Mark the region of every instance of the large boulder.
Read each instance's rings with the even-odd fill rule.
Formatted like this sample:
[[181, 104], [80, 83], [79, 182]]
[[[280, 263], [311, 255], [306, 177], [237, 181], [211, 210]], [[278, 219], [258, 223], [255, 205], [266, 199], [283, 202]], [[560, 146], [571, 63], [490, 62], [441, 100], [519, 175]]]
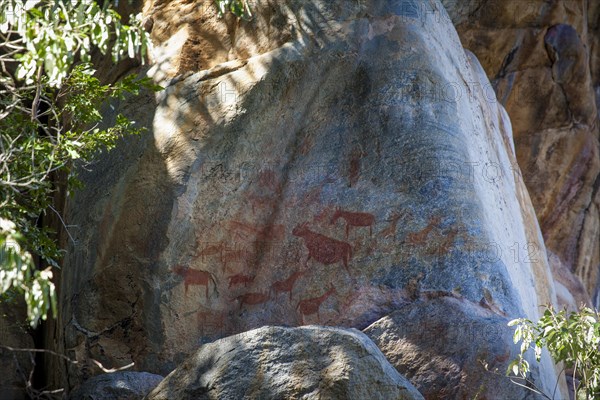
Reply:
[[598, 183], [600, 174], [600, 124], [598, 118], [600, 100], [600, 2], [583, 0], [550, 2], [539, 0], [496, 0], [466, 1], [442, 0], [454, 22], [464, 46], [476, 54], [492, 83], [489, 91], [495, 90], [499, 101], [505, 106], [512, 121], [517, 157], [540, 222], [546, 245], [558, 258], [564, 269], [556, 280], [564, 281], [566, 272], [572, 273], [581, 280], [590, 297], [597, 293], [600, 274], [600, 192]]
[[[401, 306], [398, 310], [367, 327], [364, 331], [379, 347], [395, 368], [410, 380], [427, 399], [515, 399], [534, 398], [533, 393], [514, 384], [504, 375], [510, 362], [516, 358], [518, 350], [513, 343], [513, 329], [507, 326], [509, 319], [499, 314], [485, 303], [473, 303], [455, 294], [439, 292], [423, 293], [417, 301]], [[530, 360], [532, 369], [529, 379], [536, 385], [539, 381], [539, 370], [534, 360]]]
[[[98, 372], [89, 360], [96, 359], [109, 368], [134, 363], [140, 369], [162, 374], [173, 370], [199, 344], [268, 324], [301, 325], [315, 323], [363, 328], [430, 290], [452, 291], [477, 304], [484, 297], [491, 307], [508, 316], [537, 318], [540, 304], [555, 302], [554, 288], [539, 227], [513, 151], [511, 122], [491, 91], [485, 73], [474, 56], [464, 51], [450, 20], [439, 1], [288, 1], [260, 1], [251, 22], [218, 20], [213, 8], [187, 1], [156, 1], [148, 11], [154, 20], [155, 62], [150, 74], [166, 88], [155, 100], [147, 97], [118, 106], [152, 131], [138, 142], [128, 141], [80, 175], [87, 187], [76, 194], [68, 210], [68, 224], [75, 227], [62, 274], [60, 343], [79, 363], [70, 372], [72, 383]], [[550, 364], [542, 383], [553, 388], [556, 378]]]
[[165, 378], [162, 376], [145, 372], [127, 371], [121, 371], [94, 376], [85, 382], [70, 393], [68, 399], [71, 400], [141, 400]]
[[265, 327], [228, 337], [203, 346], [192, 356], [187, 359], [148, 395], [147, 400], [264, 399], [332, 399], [359, 400], [369, 399], [394, 400], [419, 400], [423, 398], [417, 390], [389, 364], [377, 346], [359, 330], [328, 327], [308, 326], [299, 328]]

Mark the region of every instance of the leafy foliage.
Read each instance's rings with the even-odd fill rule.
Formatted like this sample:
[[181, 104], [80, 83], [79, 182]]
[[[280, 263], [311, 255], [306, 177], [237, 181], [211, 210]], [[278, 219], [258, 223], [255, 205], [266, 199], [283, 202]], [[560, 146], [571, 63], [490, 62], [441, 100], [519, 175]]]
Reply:
[[66, 1], [34, 1], [4, 0], [0, 6], [0, 31], [4, 36], [3, 50], [18, 50], [11, 55], [18, 63], [16, 74], [16, 80], [24, 80], [26, 85], [35, 84], [42, 70], [47, 78], [45, 84], [50, 87], [59, 87], [78, 57], [85, 63], [90, 63], [90, 51], [96, 46], [102, 54], [106, 54], [110, 47], [115, 62], [126, 54], [132, 59], [140, 52], [143, 60], [148, 42], [146, 33], [141, 27], [141, 14], [130, 17], [132, 25], [121, 24], [121, 17], [115, 10], [100, 6], [94, 1], [84, 0]]
[[[24, 295], [28, 308], [28, 317], [33, 327], [52, 310], [56, 313], [55, 288], [52, 282], [52, 268], [58, 268], [62, 252], [55, 240], [55, 233], [45, 226], [43, 217], [52, 212], [62, 221], [61, 213], [53, 207], [57, 176], [67, 176], [67, 191], [71, 191], [80, 185], [71, 167], [75, 160], [85, 164], [100, 152], [111, 149], [122, 135], [140, 133], [133, 122], [119, 114], [112, 126], [100, 128], [100, 106], [110, 99], [139, 94], [140, 89], [160, 90], [149, 79], [129, 76], [114, 84], [104, 85], [95, 77], [90, 61], [94, 48], [105, 54], [110, 53], [115, 62], [124, 57], [139, 57], [143, 63], [149, 42], [148, 34], [142, 29], [141, 14], [129, 16], [129, 24], [122, 23], [121, 18], [108, 1], [99, 3], [92, 0], [27, 0], [1, 0], [0, 6], [0, 300], [14, 297], [16, 292]], [[252, 17], [246, 0], [214, 0], [220, 16], [228, 12], [246, 20]]]
[[139, 133], [133, 122], [122, 116], [117, 117], [115, 125], [99, 129], [101, 105], [109, 99], [123, 97], [127, 93], [138, 93], [142, 87], [157, 89], [148, 78], [138, 79], [132, 76], [112, 85], [101, 85], [88, 61], [93, 47], [105, 54], [110, 51], [115, 61], [125, 57], [143, 56], [149, 39], [141, 26], [140, 15], [130, 17], [131, 25], [124, 25], [116, 11], [90, 0], [60, 1], [27, 1], [3, 0], [0, 5], [0, 294], [6, 295], [9, 291], [22, 293], [27, 304], [29, 318], [33, 326], [51, 310], [56, 311], [52, 269], [57, 267], [61, 254], [53, 232], [41, 221], [47, 213], [54, 213], [62, 220], [58, 210], [53, 209], [53, 198], [56, 187], [56, 176], [68, 176], [68, 190], [77, 187], [77, 181], [71, 168], [73, 161], [89, 162], [97, 152], [112, 148], [122, 135]]
[[28, 308], [28, 315], [37, 316], [46, 315], [51, 307], [54, 314], [56, 313], [55, 288], [51, 281], [52, 273], [50, 269], [41, 271], [32, 269], [33, 261], [30, 253], [26, 252], [21, 252], [19, 243], [24, 243], [24, 236], [16, 230], [16, 225], [12, 222], [8, 220], [0, 218], [0, 245], [2, 261], [2, 269], [0, 269], [0, 292], [6, 295], [10, 289], [23, 291], [26, 297], [26, 301]]
[[569, 313], [565, 310], [556, 311], [549, 306], [536, 324], [525, 318], [517, 319], [510, 321], [509, 326], [516, 326], [514, 337], [515, 344], [521, 341], [520, 353], [517, 359], [513, 360], [509, 366], [507, 374], [526, 378], [530, 370], [530, 365], [524, 357], [526, 352], [533, 347], [536, 361], [540, 361], [542, 349], [546, 347], [556, 365], [562, 362], [565, 368], [573, 378], [573, 391], [578, 399], [594, 399], [600, 396], [600, 321], [598, 312], [587, 307], [581, 307], [579, 311]]
[[252, 16], [251, 11], [248, 5], [246, 0], [215, 0], [216, 5], [220, 16], [222, 16], [228, 11], [240, 18], [246, 19], [250, 19]]

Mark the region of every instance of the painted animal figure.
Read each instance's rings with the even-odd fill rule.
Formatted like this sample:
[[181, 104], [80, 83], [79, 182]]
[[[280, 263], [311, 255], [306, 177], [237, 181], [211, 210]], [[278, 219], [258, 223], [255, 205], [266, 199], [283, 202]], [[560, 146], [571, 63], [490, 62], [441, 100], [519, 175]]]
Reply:
[[333, 285], [330, 285], [330, 289], [326, 291], [323, 295], [314, 298], [302, 300], [297, 305], [296, 309], [300, 311], [301, 316], [302, 324], [304, 324], [304, 317], [310, 315], [317, 314], [317, 319], [320, 319], [319, 313], [319, 309], [322, 303], [327, 300], [327, 298], [333, 294], [337, 295], [337, 291]]
[[204, 335], [219, 333], [221, 333], [226, 324], [225, 318], [225, 314], [221, 312], [212, 311], [199, 311], [196, 313], [197, 325], [198, 330]]
[[255, 277], [256, 276], [251, 276], [243, 274], [237, 274], [228, 277], [229, 281], [228, 289], [229, 288], [233, 286], [240, 284], [244, 284], [244, 287], [246, 287], [248, 283], [252, 283], [254, 281]]
[[432, 230], [440, 223], [440, 216], [434, 216], [429, 219], [429, 222], [427, 226], [421, 230], [417, 232], [411, 233], [407, 235], [405, 242], [415, 245], [421, 245], [425, 244], [427, 237]]
[[225, 247], [223, 243], [224, 242], [219, 242], [219, 243], [207, 246], [197, 253], [196, 252], [195, 258], [201, 258], [201, 256], [204, 261], [204, 257], [208, 256], [217, 255], [222, 256], [223, 251]]
[[350, 229], [352, 227], [369, 227], [370, 236], [372, 233], [372, 226], [374, 222], [374, 217], [371, 213], [357, 212], [350, 212], [339, 209], [337, 209], [330, 221], [331, 224], [335, 224], [338, 219], [341, 218], [345, 220], [346, 224], [346, 238], [348, 238]]
[[252, 214], [255, 214], [255, 210], [258, 208], [269, 208], [273, 207], [275, 199], [270, 196], [262, 196], [251, 194], [246, 197], [251, 206]]
[[[324, 186], [336, 182], [336, 179], [328, 175], [315, 187], [302, 194], [301, 198], [296, 201], [303, 205], [308, 206], [316, 203], [321, 205], [321, 198]], [[320, 171], [314, 171], [318, 174]]]
[[230, 232], [230, 234], [241, 240], [246, 240], [251, 238], [255, 236], [261, 232], [253, 226], [249, 224], [242, 222], [234, 220], [230, 220], [225, 223], [225, 229]]
[[213, 283], [215, 292], [218, 294], [217, 286], [216, 281], [214, 277], [211, 273], [206, 271], [193, 269], [188, 267], [186, 267], [179, 265], [175, 265], [172, 269], [175, 274], [182, 276], [184, 280], [185, 292], [187, 295], [188, 287], [191, 285], [201, 285], [205, 286], [205, 295], [208, 300], [208, 292], [209, 280]]
[[457, 228], [453, 228], [449, 230], [444, 239], [440, 245], [439, 249], [440, 253], [439, 255], [444, 255], [448, 253], [452, 248], [454, 244], [457, 235], [458, 235], [459, 231]]
[[258, 293], [247, 293], [239, 296], [234, 299], [240, 302], [240, 308], [241, 310], [244, 304], [251, 305], [263, 304], [269, 300], [269, 294], [257, 292]]
[[348, 171], [350, 186], [355, 186], [359, 178], [360, 174], [360, 165], [361, 159], [367, 155], [359, 146], [352, 151], [350, 158]]
[[258, 178], [258, 182], [261, 187], [266, 188], [274, 192], [280, 192], [280, 186], [278, 182], [277, 174], [271, 169], [265, 169], [267, 170], [262, 170], [259, 174]]
[[231, 263], [240, 263], [247, 264], [248, 260], [252, 260], [253, 255], [251, 251], [241, 248], [243, 249], [227, 250], [221, 255], [222, 270], [225, 271], [227, 270], [227, 265]]
[[346, 270], [350, 273], [348, 263], [352, 256], [352, 247], [349, 243], [337, 240], [309, 230], [306, 223], [294, 227], [292, 231], [293, 235], [304, 238], [304, 243], [308, 250], [308, 257], [305, 264], [312, 258], [325, 265], [329, 265], [341, 261]]
[[268, 224], [266, 225], [258, 226], [258, 232], [256, 236], [256, 241], [272, 241], [283, 240], [285, 233], [285, 226], [281, 224]]
[[300, 154], [304, 155], [308, 154], [308, 153], [313, 146], [314, 144], [314, 140], [312, 136], [306, 136], [300, 146]]
[[331, 219], [327, 217], [331, 214], [332, 210], [330, 207], [325, 207], [325, 208], [321, 210], [321, 211], [314, 215], [312, 221], [316, 223], [323, 223]]
[[306, 271], [296, 271], [290, 276], [286, 279], [281, 281], [276, 281], [271, 285], [271, 289], [275, 291], [275, 297], [281, 292], [289, 292], [289, 300], [292, 301], [292, 291], [294, 286], [296, 282], [299, 278], [307, 273]]
[[393, 212], [388, 220], [390, 224], [377, 235], [384, 237], [383, 238], [391, 237], [395, 240], [396, 239], [396, 235], [397, 225], [399, 219], [402, 218], [403, 214], [398, 214], [400, 213]]

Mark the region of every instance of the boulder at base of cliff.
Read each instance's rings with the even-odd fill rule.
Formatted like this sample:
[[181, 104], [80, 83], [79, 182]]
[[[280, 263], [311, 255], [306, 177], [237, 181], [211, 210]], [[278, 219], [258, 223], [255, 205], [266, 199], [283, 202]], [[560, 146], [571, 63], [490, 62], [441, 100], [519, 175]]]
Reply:
[[111, 373], [95, 376], [85, 382], [70, 394], [69, 400], [92, 400], [141, 400], [165, 378], [162, 376], [145, 372], [125, 371]]
[[316, 326], [306, 326], [301, 328], [264, 327], [225, 338], [203, 346], [169, 375], [148, 395], [148, 400], [171, 399], [309, 399], [313, 398], [358, 400], [371, 399], [424, 399], [417, 390], [389, 364], [381, 352], [369, 338], [358, 330]]
[[[507, 326], [509, 319], [493, 311], [495, 307], [484, 298], [477, 304], [450, 293], [431, 292], [423, 294], [419, 300], [401, 307], [396, 311], [370, 325], [364, 331], [379, 347], [394, 367], [411, 381], [426, 399], [512, 399], [537, 398], [533, 392], [519, 387], [504, 376], [510, 361], [518, 356], [518, 348], [512, 341], [514, 329]], [[537, 362], [530, 360], [533, 375], [532, 379], [537, 386], [541, 387], [537, 375]]]

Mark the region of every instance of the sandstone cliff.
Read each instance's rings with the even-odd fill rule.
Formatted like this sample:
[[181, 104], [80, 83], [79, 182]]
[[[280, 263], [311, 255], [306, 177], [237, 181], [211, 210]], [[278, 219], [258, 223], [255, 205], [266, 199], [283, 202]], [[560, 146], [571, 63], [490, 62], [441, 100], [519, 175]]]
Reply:
[[[598, 141], [597, 108], [594, 103], [598, 85], [597, 40], [587, 33], [597, 28], [596, 8], [539, 9], [516, 21], [503, 15], [509, 8], [443, 3], [436, 1], [258, 1], [253, 20], [218, 19], [212, 6], [199, 1], [157, 1], [145, 3], [155, 45], [149, 75], [166, 88], [163, 92], [123, 102], [117, 106], [150, 131], [141, 139], [129, 139], [81, 175], [87, 186], [70, 201], [68, 223], [77, 226], [63, 266], [60, 311], [55, 337], [57, 349], [80, 361], [53, 377], [71, 387], [98, 373], [92, 358], [112, 367], [135, 363], [136, 369], [166, 376], [204, 343], [266, 325], [331, 325], [365, 330], [390, 361], [427, 398], [526, 396], [502, 377], [474, 367], [482, 359], [502, 374], [513, 352], [506, 320], [523, 315], [536, 319], [541, 304], [571, 303], [596, 287], [598, 255]], [[541, 371], [533, 371], [536, 384], [551, 394], [557, 378], [551, 363], [544, 357]], [[551, 267], [546, 245], [556, 257]], [[566, 24], [557, 13], [574, 19]], [[398, 328], [413, 323], [416, 330]]]
[[[600, 265], [600, 205], [599, 178], [600, 174], [598, 109], [600, 96], [600, 50], [599, 46], [600, 6], [597, 1], [562, 1], [556, 2], [508, 0], [503, 2], [491, 0], [460, 2], [449, 0], [443, 2], [449, 10], [464, 46], [475, 53], [481, 62], [491, 82], [491, 86], [510, 115], [514, 133], [517, 158], [533, 202], [548, 249], [552, 252], [559, 285], [567, 287], [570, 293], [562, 296], [563, 302], [574, 305], [586, 300], [586, 295], [597, 296]], [[577, 280], [583, 281], [584, 290]]]

